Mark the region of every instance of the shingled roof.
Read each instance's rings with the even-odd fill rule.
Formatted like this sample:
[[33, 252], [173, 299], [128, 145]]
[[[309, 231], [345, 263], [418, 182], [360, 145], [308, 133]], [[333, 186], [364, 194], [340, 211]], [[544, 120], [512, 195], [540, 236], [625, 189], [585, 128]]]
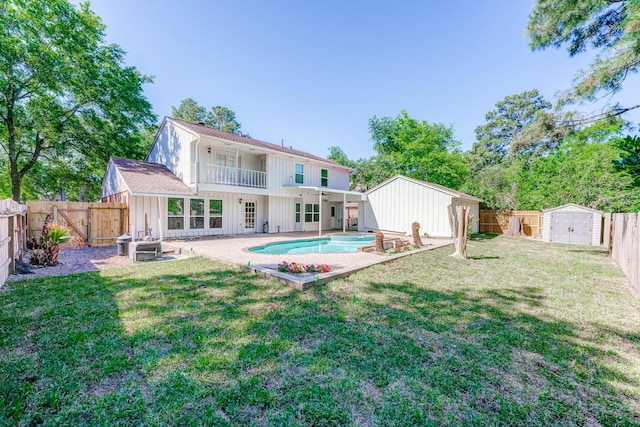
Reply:
[[134, 195], [139, 194], [192, 196], [197, 195], [186, 184], [177, 177], [164, 165], [159, 164], [113, 157], [112, 156], [111, 161], [125, 182], [130, 192]]
[[187, 129], [200, 135], [205, 135], [264, 149], [272, 150], [329, 164], [333, 166], [350, 170], [350, 168], [312, 154], [280, 145], [262, 141], [256, 139], [229, 133], [213, 128], [207, 126], [203, 124], [198, 124], [168, 117], [166, 119], [171, 121]]

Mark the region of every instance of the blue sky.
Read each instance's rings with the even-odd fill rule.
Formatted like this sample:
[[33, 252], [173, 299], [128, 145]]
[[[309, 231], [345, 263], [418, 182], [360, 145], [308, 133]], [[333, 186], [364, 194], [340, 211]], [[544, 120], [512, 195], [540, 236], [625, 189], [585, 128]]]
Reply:
[[[553, 101], [556, 93], [569, 87], [575, 73], [590, 62], [591, 54], [570, 58], [565, 50], [530, 51], [525, 33], [526, 22], [534, 1], [489, 0], [485, 1], [440, 2], [422, 1], [308, 1], [184, 0], [180, 2], [151, 0], [92, 0], [91, 7], [107, 26], [107, 41], [119, 44], [127, 52], [126, 61], [145, 74], [154, 76], [155, 82], [145, 87], [145, 92], [159, 118], [171, 114], [171, 108], [188, 96], [207, 107], [223, 105], [235, 111], [243, 131], [258, 139], [287, 145], [325, 157], [330, 146], [340, 146], [352, 159], [374, 155], [368, 131], [368, 120], [374, 116], [395, 116], [403, 108], [414, 118], [451, 125], [465, 152], [474, 141], [474, 128], [484, 123], [485, 114], [505, 96], [536, 88], [549, 100]], [[639, 87], [636, 80], [628, 83], [618, 99], [630, 102]], [[592, 112], [595, 107], [587, 105], [579, 108]]]

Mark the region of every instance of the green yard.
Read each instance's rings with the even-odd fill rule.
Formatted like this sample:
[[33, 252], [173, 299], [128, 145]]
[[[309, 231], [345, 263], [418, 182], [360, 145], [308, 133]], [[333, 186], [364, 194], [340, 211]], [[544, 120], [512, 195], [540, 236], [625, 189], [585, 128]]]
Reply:
[[0, 425], [368, 425], [640, 425], [640, 297], [634, 293], [617, 267], [599, 248], [561, 246], [500, 237], [470, 242], [468, 262], [450, 258], [451, 247], [418, 254], [372, 268], [303, 293], [272, 281], [266, 281], [202, 258], [143, 265], [104, 272], [8, 283], [0, 293]]

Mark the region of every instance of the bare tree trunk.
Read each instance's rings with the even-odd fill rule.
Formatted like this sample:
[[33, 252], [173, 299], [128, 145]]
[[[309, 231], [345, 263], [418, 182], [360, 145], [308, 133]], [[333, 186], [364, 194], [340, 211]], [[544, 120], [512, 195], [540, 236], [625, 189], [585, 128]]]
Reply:
[[382, 232], [378, 231], [375, 236], [376, 244], [376, 251], [379, 252], [385, 252], [384, 245], [384, 236]]
[[455, 251], [451, 256], [460, 259], [468, 259], [466, 251], [468, 236], [468, 228], [470, 211], [468, 207], [464, 206], [457, 206], [455, 213], [452, 205], [448, 206], [449, 219], [453, 240], [454, 238]]
[[521, 237], [525, 235], [524, 230], [523, 224], [524, 218], [522, 217], [510, 217], [507, 231], [505, 234], [505, 236]]
[[420, 224], [416, 221], [415, 220], [412, 224], [412, 232], [414, 244], [416, 244], [420, 246], [424, 246], [420, 236], [419, 232]]

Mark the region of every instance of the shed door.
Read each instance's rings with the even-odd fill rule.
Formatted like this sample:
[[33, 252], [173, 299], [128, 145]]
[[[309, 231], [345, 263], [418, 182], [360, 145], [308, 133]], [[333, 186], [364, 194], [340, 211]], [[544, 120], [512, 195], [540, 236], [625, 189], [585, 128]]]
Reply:
[[571, 243], [575, 244], [590, 245], [592, 242], [592, 226], [593, 214], [587, 213], [575, 213], [573, 216], [573, 220], [571, 236]]
[[593, 214], [589, 213], [571, 212], [557, 212], [551, 214], [551, 242], [590, 245], [592, 240], [591, 234], [592, 232], [592, 226]]
[[560, 243], [571, 243], [570, 239], [571, 237], [571, 229], [573, 213], [561, 212], [556, 212], [551, 214], [551, 242]]

